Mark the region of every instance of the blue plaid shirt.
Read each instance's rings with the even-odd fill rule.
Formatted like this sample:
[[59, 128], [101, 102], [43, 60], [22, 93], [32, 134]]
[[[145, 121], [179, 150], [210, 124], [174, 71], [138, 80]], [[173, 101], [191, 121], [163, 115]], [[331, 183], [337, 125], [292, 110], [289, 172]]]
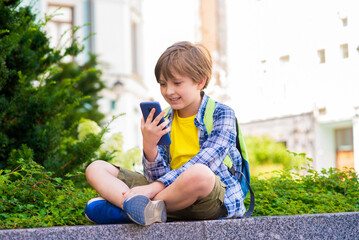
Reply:
[[[158, 146], [159, 153], [154, 162], [149, 162], [143, 155], [143, 160], [144, 174], [149, 182], [160, 181], [167, 187], [176, 180], [178, 176], [191, 166], [197, 163], [203, 164], [209, 167], [215, 174], [219, 176], [221, 180], [227, 187], [226, 189], [224, 203], [227, 208], [228, 212], [227, 218], [244, 216], [245, 211], [245, 207], [243, 203], [244, 199], [243, 193], [238, 179], [229, 172], [228, 168], [223, 162], [224, 158], [229, 154], [237, 169], [241, 169], [239, 164], [241, 164], [241, 156], [236, 147], [236, 121], [234, 111], [229, 107], [223, 104], [217, 102], [213, 116], [213, 129], [208, 137], [205, 125], [203, 120], [207, 102], [209, 97], [204, 94], [199, 110], [195, 118], [194, 124], [199, 130], [199, 138], [200, 150], [197, 155], [192, 158], [180, 168], [171, 170], [170, 167], [171, 158], [168, 147], [162, 146]], [[172, 108], [169, 112], [170, 126], [173, 118]]]

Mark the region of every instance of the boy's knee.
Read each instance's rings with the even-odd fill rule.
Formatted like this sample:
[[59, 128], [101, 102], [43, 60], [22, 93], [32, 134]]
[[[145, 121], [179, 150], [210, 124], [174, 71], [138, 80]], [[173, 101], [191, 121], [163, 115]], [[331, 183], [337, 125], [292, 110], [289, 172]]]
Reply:
[[86, 168], [85, 174], [88, 181], [90, 181], [93, 179], [94, 179], [108, 175], [113, 175], [111, 176], [117, 177], [119, 172], [119, 168], [110, 163], [107, 162], [102, 160], [97, 160], [93, 162]]
[[205, 186], [203, 187], [208, 187], [212, 183], [214, 184], [215, 179], [215, 175], [210, 168], [205, 165], [201, 164], [195, 164], [189, 168], [187, 173], [188, 177], [187, 175], [188, 182], [193, 184], [194, 182], [197, 184]]
[[91, 177], [93, 175], [101, 169], [105, 167], [103, 166], [108, 162], [106, 162], [102, 160], [97, 160], [88, 165], [88, 167], [86, 169], [85, 174], [87, 178]]
[[189, 169], [188, 167], [188, 170], [192, 171], [197, 175], [200, 177], [204, 177], [213, 175], [214, 174], [211, 169], [207, 166], [203, 164], [196, 164], [192, 165]]

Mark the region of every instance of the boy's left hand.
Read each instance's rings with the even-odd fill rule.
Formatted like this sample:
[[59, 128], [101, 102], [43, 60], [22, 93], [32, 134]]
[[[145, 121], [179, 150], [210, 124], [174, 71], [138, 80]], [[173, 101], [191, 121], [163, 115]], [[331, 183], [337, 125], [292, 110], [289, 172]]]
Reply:
[[132, 188], [127, 191], [123, 193], [125, 200], [133, 196], [138, 195], [144, 195], [150, 199], [152, 199], [161, 191], [165, 188], [164, 184], [161, 182], [154, 182], [148, 185], [140, 186], [139, 186]]

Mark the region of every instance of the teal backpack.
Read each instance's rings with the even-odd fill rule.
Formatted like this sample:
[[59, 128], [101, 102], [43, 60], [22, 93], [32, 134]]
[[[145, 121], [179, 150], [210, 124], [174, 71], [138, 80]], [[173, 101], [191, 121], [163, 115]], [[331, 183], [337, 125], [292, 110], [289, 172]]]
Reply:
[[[250, 185], [250, 173], [249, 169], [248, 156], [242, 133], [237, 119], [236, 120], [236, 129], [237, 135], [236, 142], [236, 146], [238, 150], [241, 155], [242, 163], [241, 162], [242, 169], [235, 169], [232, 161], [229, 155], [226, 156], [223, 162], [228, 167], [231, 174], [235, 176], [235, 172], [240, 172], [239, 181], [245, 198], [249, 190], [250, 194], [250, 204], [248, 210], [244, 215], [244, 217], [250, 217], [254, 210], [255, 202], [255, 198], [254, 193]], [[213, 127], [213, 116], [215, 108], [215, 101], [208, 97], [204, 118], [204, 122], [207, 130], [207, 134], [210, 135]], [[170, 108], [165, 108], [167, 114]]]

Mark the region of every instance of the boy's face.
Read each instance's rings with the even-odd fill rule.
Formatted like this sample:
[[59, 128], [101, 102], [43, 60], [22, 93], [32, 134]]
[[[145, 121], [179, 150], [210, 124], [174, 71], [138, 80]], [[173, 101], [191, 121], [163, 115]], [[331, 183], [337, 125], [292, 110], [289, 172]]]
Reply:
[[175, 72], [172, 72], [173, 78], [165, 80], [162, 74], [159, 81], [161, 93], [165, 100], [171, 105], [172, 109], [177, 110], [180, 117], [188, 117], [192, 116], [196, 114], [199, 108], [201, 101], [201, 97], [200, 93], [204, 85], [205, 80], [198, 83], [195, 82], [190, 78], [186, 76], [183, 76]]

